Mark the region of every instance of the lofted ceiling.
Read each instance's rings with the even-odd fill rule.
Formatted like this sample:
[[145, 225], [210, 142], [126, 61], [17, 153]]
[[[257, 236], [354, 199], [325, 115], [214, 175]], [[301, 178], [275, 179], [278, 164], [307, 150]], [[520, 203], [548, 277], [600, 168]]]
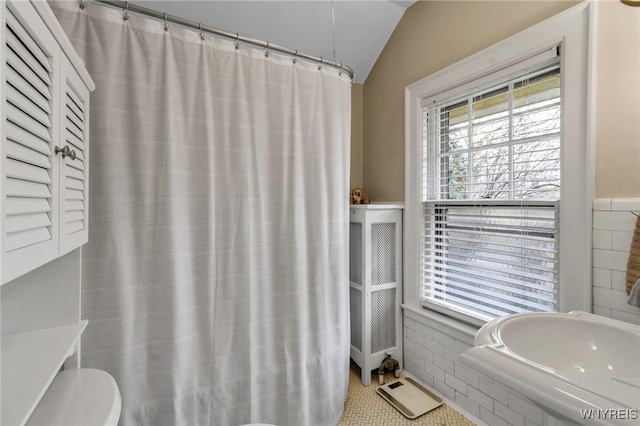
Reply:
[[[311, 55], [333, 60], [332, 1], [326, 0], [270, 1], [271, 0], [199, 1], [179, 1], [133, 0], [132, 2], [162, 12], [205, 24], [228, 32], [262, 40]], [[335, 44], [336, 60], [354, 69], [356, 82], [363, 83], [406, 9], [416, 1], [380, 0], [334, 0], [333, 5], [335, 24]]]

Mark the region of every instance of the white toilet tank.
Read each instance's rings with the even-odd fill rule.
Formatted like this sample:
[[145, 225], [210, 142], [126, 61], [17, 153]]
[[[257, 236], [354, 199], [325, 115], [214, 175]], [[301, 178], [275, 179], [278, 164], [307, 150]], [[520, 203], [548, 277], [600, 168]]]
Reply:
[[36, 426], [116, 426], [120, 416], [121, 408], [121, 396], [115, 380], [106, 372], [95, 369], [82, 368], [65, 370], [57, 374], [26, 424]]

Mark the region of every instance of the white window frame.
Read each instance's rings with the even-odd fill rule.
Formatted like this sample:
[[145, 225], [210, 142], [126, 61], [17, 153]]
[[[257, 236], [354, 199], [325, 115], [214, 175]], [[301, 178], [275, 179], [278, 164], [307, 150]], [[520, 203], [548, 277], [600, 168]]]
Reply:
[[[433, 318], [440, 316], [423, 307], [421, 297], [422, 276], [420, 271], [422, 264], [420, 242], [423, 234], [422, 221], [422, 101], [501, 71], [557, 45], [561, 47], [562, 110], [561, 155], [560, 248], [558, 301], [557, 308], [560, 313], [575, 310], [591, 311], [591, 208], [595, 192], [594, 153], [595, 94], [594, 57], [594, 3], [586, 1], [484, 50], [410, 85], [405, 88], [405, 186], [404, 269], [403, 307], [414, 312], [421, 312]], [[450, 316], [462, 321], [468, 321], [467, 317], [448, 312]]]

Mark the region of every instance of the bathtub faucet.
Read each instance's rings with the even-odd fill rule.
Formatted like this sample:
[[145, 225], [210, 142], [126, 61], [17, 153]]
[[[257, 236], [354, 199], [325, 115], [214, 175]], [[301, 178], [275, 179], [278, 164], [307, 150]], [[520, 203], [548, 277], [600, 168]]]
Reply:
[[634, 306], [640, 307], [640, 279], [635, 282], [636, 283], [632, 286], [631, 290], [627, 303]]

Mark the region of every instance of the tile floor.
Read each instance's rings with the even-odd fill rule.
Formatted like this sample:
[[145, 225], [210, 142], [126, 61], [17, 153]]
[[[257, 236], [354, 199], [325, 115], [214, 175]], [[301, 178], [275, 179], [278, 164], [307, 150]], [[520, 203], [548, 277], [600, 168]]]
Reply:
[[[338, 426], [385, 426], [404, 425], [461, 426], [475, 426], [473, 423], [445, 404], [413, 420], [409, 420], [376, 393], [377, 385], [377, 373], [372, 378], [371, 385], [367, 387], [363, 386], [360, 379], [360, 370], [358, 366], [352, 363], [349, 382], [349, 390], [345, 406], [344, 414]], [[393, 375], [389, 372], [384, 379], [388, 382], [393, 380]]]

